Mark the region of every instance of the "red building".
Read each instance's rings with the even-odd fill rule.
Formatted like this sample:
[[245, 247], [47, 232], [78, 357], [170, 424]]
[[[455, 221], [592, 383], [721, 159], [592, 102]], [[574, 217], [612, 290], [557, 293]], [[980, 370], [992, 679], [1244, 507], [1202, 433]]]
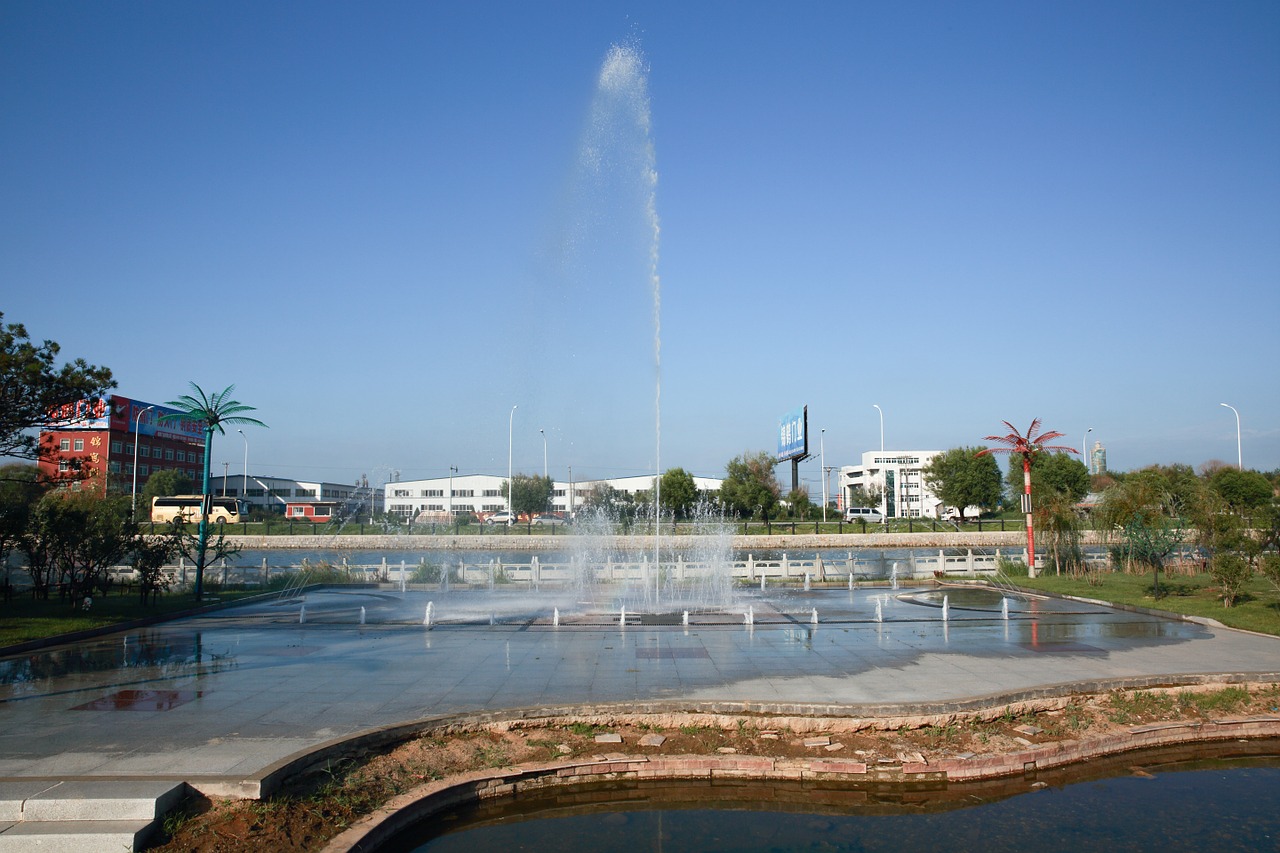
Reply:
[[134, 486], [136, 461], [136, 485], [139, 493], [151, 475], [162, 470], [176, 470], [191, 478], [199, 489], [203, 473], [203, 422], [189, 419], [160, 423], [161, 415], [180, 414], [177, 410], [116, 395], [69, 405], [55, 415], [59, 420], [50, 428], [40, 433], [41, 455], [38, 467], [47, 475], [64, 481], [64, 486], [76, 490], [91, 490], [105, 494], [130, 494]]

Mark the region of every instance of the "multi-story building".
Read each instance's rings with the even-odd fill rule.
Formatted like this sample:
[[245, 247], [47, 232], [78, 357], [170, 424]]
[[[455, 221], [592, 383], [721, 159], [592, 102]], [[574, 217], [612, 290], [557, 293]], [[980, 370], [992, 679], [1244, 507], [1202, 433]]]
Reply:
[[[484, 515], [505, 510], [507, 505], [503, 490], [507, 477], [485, 474], [471, 474], [459, 476], [387, 483], [385, 505], [387, 514], [415, 518], [423, 514], [445, 518], [462, 514]], [[550, 512], [571, 515], [581, 506], [594, 488], [603, 484], [630, 496], [653, 489], [653, 475], [568, 483], [553, 481]], [[720, 488], [720, 479], [694, 476], [695, 487], [701, 491], [714, 491]]]
[[940, 517], [945, 509], [942, 502], [928, 487], [922, 472], [932, 459], [944, 451], [870, 451], [862, 453], [862, 465], [841, 467], [839, 477], [842, 505], [846, 507], [861, 505], [865, 501], [857, 493], [879, 495], [881, 511], [886, 518]]
[[73, 490], [92, 490], [104, 495], [130, 493], [135, 486], [140, 492], [151, 475], [164, 470], [176, 470], [199, 483], [203, 473], [203, 422], [189, 419], [162, 420], [162, 416], [182, 414], [177, 410], [116, 395], [66, 406], [56, 414], [59, 419], [40, 434], [41, 457], [38, 464], [43, 473]]
[[1100, 441], [1096, 441], [1090, 453], [1088, 463], [1088, 467], [1090, 475], [1105, 474], [1107, 470], [1106, 450]]

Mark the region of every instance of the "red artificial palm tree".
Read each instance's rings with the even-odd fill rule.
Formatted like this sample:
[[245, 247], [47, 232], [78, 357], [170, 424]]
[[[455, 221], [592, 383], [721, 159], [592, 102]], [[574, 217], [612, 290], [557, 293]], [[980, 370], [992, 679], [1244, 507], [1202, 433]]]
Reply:
[[1074, 453], [1078, 452], [1074, 447], [1045, 445], [1045, 442], [1063, 436], [1063, 432], [1051, 431], [1038, 435], [1041, 423], [1037, 417], [1032, 422], [1025, 435], [1018, 432], [1016, 428], [1007, 421], [1002, 421], [1011, 432], [1004, 436], [987, 436], [983, 440], [1000, 443], [1005, 446], [987, 448], [979, 452], [978, 456], [996, 453], [1018, 454], [1022, 457], [1024, 473], [1024, 487], [1023, 510], [1026, 515], [1028, 562], [1029, 573], [1034, 577], [1035, 571], [1035, 560], [1033, 522], [1031, 503], [1031, 469], [1033, 457], [1044, 451], [1064, 451]]

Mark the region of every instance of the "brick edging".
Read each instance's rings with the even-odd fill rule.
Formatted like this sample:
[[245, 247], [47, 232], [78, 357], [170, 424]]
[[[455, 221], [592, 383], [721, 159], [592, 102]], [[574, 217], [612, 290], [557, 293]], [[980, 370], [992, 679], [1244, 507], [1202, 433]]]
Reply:
[[965, 759], [956, 758], [870, 767], [863, 761], [834, 758], [774, 758], [738, 755], [724, 756], [647, 756], [616, 753], [585, 760], [529, 763], [503, 769], [473, 771], [425, 784], [394, 798], [329, 841], [321, 853], [360, 853], [373, 850], [412, 823], [465, 802], [513, 795], [521, 791], [599, 780], [717, 779], [866, 781], [901, 782], [926, 779], [943, 782], [974, 781], [1004, 777], [1055, 768], [1129, 751], [1220, 740], [1280, 737], [1280, 715], [1132, 727], [1126, 732], [1035, 746], [1014, 753]]

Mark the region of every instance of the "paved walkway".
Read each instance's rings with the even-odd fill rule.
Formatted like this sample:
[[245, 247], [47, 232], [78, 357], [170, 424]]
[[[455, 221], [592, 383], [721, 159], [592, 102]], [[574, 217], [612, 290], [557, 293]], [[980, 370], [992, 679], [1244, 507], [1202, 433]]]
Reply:
[[[427, 594], [378, 591], [309, 593], [303, 625], [298, 601], [248, 606], [0, 660], [0, 778], [180, 778], [207, 792], [236, 779], [251, 779], [293, 754], [360, 731], [452, 713], [624, 703], [651, 709], [847, 713], [898, 706], [903, 710], [1079, 683], [1216, 673], [1255, 674], [1280, 680], [1280, 639], [1059, 601], [1016, 604], [1007, 621], [992, 598], [952, 593], [945, 623], [937, 594], [907, 602], [885, 592], [747, 593], [722, 615], [692, 615], [690, 627], [674, 624], [618, 624], [617, 612], [575, 616], [569, 603], [557, 628], [549, 599], [466, 591], [431, 595], [434, 625], [423, 626]], [[749, 606], [755, 625], [743, 624]]]

